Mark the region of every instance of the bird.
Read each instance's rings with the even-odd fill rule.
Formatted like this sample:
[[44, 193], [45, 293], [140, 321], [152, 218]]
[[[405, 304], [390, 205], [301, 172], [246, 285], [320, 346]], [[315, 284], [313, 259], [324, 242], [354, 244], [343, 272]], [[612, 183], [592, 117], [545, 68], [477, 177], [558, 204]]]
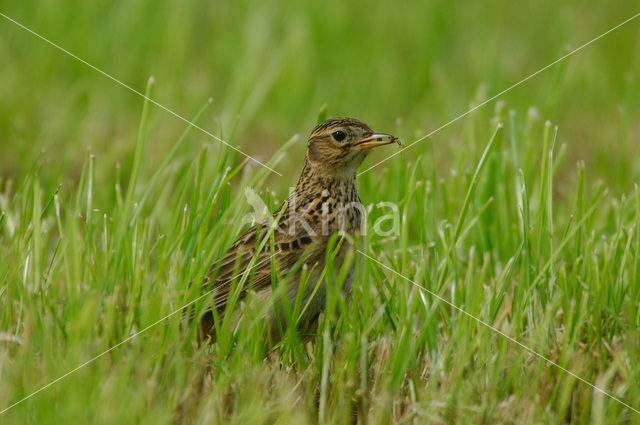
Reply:
[[[285, 279], [283, 295], [292, 307], [301, 293], [303, 308], [295, 326], [302, 336], [314, 330], [325, 305], [326, 293], [323, 271], [332, 234], [340, 234], [333, 261], [337, 271], [346, 260], [348, 271], [341, 290], [347, 297], [352, 287], [354, 264], [348, 252], [353, 249], [353, 241], [363, 233], [364, 211], [356, 185], [356, 174], [359, 166], [373, 148], [393, 143], [403, 147], [399, 139], [390, 134], [373, 132], [367, 124], [354, 118], [331, 118], [317, 125], [308, 138], [302, 171], [295, 187], [289, 196], [273, 214], [271, 220], [264, 220], [242, 233], [223, 256], [211, 265], [204, 279], [202, 291], [210, 294], [211, 305], [201, 314], [198, 324], [198, 333], [201, 340], [216, 341], [216, 315], [218, 326], [229, 313], [233, 322], [238, 322], [242, 314], [241, 304], [251, 295], [261, 305], [270, 343], [275, 345], [283, 336], [282, 310], [273, 304], [273, 280]], [[301, 278], [303, 274], [310, 279], [302, 283]], [[246, 271], [248, 278], [240, 279]]]

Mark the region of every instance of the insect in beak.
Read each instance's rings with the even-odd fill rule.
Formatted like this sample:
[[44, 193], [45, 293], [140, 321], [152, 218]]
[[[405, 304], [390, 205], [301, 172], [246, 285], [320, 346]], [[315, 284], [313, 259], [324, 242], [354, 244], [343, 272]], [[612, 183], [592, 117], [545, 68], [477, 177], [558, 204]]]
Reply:
[[373, 134], [363, 139], [359, 140], [351, 146], [356, 146], [365, 149], [386, 145], [392, 143], [397, 143], [402, 149], [404, 146], [399, 139], [392, 135], [384, 133], [373, 133]]

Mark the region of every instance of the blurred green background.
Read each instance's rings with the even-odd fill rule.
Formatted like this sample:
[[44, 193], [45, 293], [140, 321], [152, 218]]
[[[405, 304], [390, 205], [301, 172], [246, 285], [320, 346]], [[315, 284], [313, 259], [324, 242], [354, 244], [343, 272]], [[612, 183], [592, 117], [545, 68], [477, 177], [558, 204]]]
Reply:
[[[395, 132], [409, 143], [467, 110], [473, 103], [488, 98], [638, 12], [637, 1], [596, 2], [512, 1], [349, 2], [335, 1], [310, 2], [216, 1], [44, 1], [0, 2], [2, 12], [141, 92], [151, 74], [156, 78], [153, 99], [190, 119], [210, 96], [215, 101], [198, 124], [264, 161], [293, 134], [308, 135], [323, 104], [327, 104], [330, 116], [356, 116], [380, 131]], [[89, 153], [97, 155], [98, 183], [111, 183], [116, 163], [123, 164], [125, 174], [131, 159], [143, 99], [3, 18], [0, 22], [0, 176], [18, 180], [36, 165], [46, 189], [76, 180]], [[633, 21], [503, 96], [502, 100], [522, 118], [534, 106], [542, 120], [549, 119], [560, 126], [559, 142], [567, 144], [569, 158], [588, 162], [590, 178], [603, 178], [616, 185], [616, 172], [639, 173], [626, 159], [638, 154], [638, 81], [640, 25]], [[184, 123], [155, 106], [151, 114], [149, 143], [145, 155], [147, 168], [158, 164], [184, 128]], [[465, 150], [462, 120], [433, 137], [436, 162], [448, 168], [447, 158], [453, 150]], [[304, 144], [299, 142], [279, 169], [288, 179], [272, 181], [275, 187], [292, 185], [303, 158]], [[198, 131], [178, 153], [193, 159], [203, 143], [219, 143]], [[424, 141], [395, 161], [405, 161], [426, 149]], [[475, 114], [492, 114], [494, 102]], [[389, 152], [379, 152], [369, 165]]]
[[[295, 182], [303, 160], [306, 139], [325, 104], [329, 115], [358, 117], [377, 130], [395, 134], [409, 144], [639, 12], [639, 2], [471, 1], [392, 2], [132, 1], [0, 1], [0, 11], [138, 91], [154, 76], [153, 99], [190, 120], [211, 97], [213, 101], [196, 123], [264, 162], [297, 133], [301, 137], [285, 146], [288, 151], [264, 183], [256, 165], [226, 179], [223, 169], [240, 165], [219, 142], [194, 129], [170, 156], [186, 123], [155, 106], [141, 119], [144, 99], [0, 16], [0, 410], [7, 407], [183, 305], [195, 295], [188, 290], [236, 237], [248, 208], [241, 185], [251, 186], [274, 208]], [[633, 186], [639, 179], [640, 17], [359, 178], [362, 203], [393, 201], [402, 207], [401, 235], [395, 239], [372, 236], [368, 248], [396, 270], [441, 293], [490, 322], [500, 306], [499, 328], [638, 408], [638, 345], [640, 285], [640, 198]], [[348, 315], [324, 321], [327, 330], [337, 324], [335, 357], [326, 361], [330, 346], [320, 337], [303, 359], [289, 356], [295, 340], [268, 360], [251, 333], [241, 334], [239, 346], [215, 344], [220, 363], [181, 331], [177, 315], [8, 412], [1, 423], [65, 423], [84, 418], [84, 423], [170, 423], [177, 409], [198, 417], [200, 423], [227, 422], [228, 387], [236, 388], [236, 423], [309, 422], [353, 422], [350, 413], [361, 390], [377, 423], [411, 419], [399, 407], [421, 408], [422, 417], [449, 423], [587, 423], [634, 423], [639, 417], [581, 383], [499, 339], [449, 309], [417, 296], [419, 291], [367, 260]], [[470, 198], [471, 178], [498, 119], [506, 121]], [[373, 153], [362, 169], [399, 150], [388, 146]], [[200, 369], [214, 362], [214, 380], [202, 383]], [[201, 389], [203, 401], [199, 406], [181, 405]], [[560, 128], [554, 148], [549, 147], [552, 131], [546, 119]], [[326, 409], [318, 408], [318, 393], [325, 387]], [[369, 382], [358, 368], [371, 371]]]

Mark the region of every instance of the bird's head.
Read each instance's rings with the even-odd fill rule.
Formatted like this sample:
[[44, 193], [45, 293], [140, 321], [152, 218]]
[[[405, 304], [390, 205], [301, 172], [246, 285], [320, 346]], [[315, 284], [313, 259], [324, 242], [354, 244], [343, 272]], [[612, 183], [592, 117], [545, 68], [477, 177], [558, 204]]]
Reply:
[[308, 165], [318, 171], [323, 171], [330, 174], [351, 175], [355, 176], [356, 170], [372, 148], [400, 141], [396, 138], [389, 134], [375, 132], [366, 124], [358, 120], [350, 118], [332, 118], [318, 125], [312, 132], [308, 140], [306, 158]]

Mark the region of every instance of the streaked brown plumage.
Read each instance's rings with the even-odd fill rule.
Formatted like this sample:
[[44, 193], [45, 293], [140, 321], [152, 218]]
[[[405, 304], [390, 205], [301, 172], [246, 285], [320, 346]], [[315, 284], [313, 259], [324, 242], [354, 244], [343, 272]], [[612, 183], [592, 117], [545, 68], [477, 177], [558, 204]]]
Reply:
[[[247, 231], [236, 240], [224, 257], [214, 263], [208, 273], [203, 287], [204, 291], [213, 291], [212, 307], [222, 319], [232, 289], [239, 274], [248, 269], [250, 277], [241, 292], [231, 314], [240, 315], [239, 307], [248, 290], [252, 291], [260, 304], [266, 306], [266, 320], [271, 341], [275, 343], [279, 338], [275, 310], [272, 306], [272, 264], [271, 256], [276, 261], [280, 277], [292, 272], [286, 284], [286, 295], [293, 306], [298, 290], [300, 267], [303, 263], [312, 274], [304, 293], [305, 304], [310, 301], [297, 325], [300, 332], [307, 332], [312, 329], [325, 305], [324, 283], [320, 283], [312, 299], [312, 294], [324, 266], [325, 253], [330, 236], [341, 230], [354, 236], [359, 233], [362, 222], [362, 207], [355, 182], [357, 169], [372, 147], [384, 145], [397, 141], [396, 137], [381, 133], [375, 133], [363, 122], [349, 118], [328, 119], [316, 127], [309, 136], [303, 169], [295, 189], [279, 209], [273, 214], [274, 218], [280, 217], [273, 233], [275, 251], [271, 250], [269, 238], [269, 223], [265, 221]], [[215, 328], [212, 310], [208, 310], [201, 318], [199, 325], [201, 336], [215, 340]], [[334, 260], [335, 266], [341, 266], [350, 244], [343, 242]], [[353, 264], [343, 287], [344, 292], [350, 291], [353, 268]]]

